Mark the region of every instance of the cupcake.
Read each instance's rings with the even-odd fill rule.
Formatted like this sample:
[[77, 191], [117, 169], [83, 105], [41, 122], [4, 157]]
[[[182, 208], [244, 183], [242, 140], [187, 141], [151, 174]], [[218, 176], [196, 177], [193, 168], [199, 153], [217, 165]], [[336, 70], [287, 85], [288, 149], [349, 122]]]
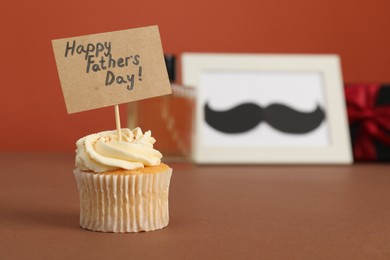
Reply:
[[150, 131], [143, 133], [139, 127], [134, 129], [121, 129], [121, 140], [118, 140], [117, 131], [106, 131], [86, 136], [77, 141], [76, 160], [74, 174], [76, 180], [80, 198], [80, 226], [85, 229], [96, 231], [121, 233], [158, 230], [167, 226], [169, 221], [168, 200], [169, 187], [172, 170], [169, 166], [161, 162], [162, 154], [152, 147], [156, 140], [152, 137]]

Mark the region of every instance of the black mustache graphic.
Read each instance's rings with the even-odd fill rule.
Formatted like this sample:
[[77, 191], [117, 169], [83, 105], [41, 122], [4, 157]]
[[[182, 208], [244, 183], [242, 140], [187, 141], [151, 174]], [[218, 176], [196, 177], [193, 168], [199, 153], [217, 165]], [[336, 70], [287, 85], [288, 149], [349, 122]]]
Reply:
[[219, 131], [226, 133], [242, 133], [250, 130], [257, 126], [260, 122], [265, 121], [272, 127], [282, 132], [294, 134], [302, 134], [307, 133], [317, 128], [325, 118], [325, 114], [321, 107], [317, 104], [317, 107], [314, 111], [307, 113], [300, 112], [282, 104], [272, 104], [264, 108], [254, 103], [245, 103], [225, 111], [216, 111], [212, 110], [206, 101], [205, 108], [205, 120], [210, 126]]

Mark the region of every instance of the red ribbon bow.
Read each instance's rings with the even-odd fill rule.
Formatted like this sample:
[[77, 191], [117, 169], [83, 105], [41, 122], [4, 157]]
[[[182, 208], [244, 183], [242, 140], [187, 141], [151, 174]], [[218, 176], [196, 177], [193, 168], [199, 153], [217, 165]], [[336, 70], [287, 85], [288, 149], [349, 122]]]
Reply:
[[390, 135], [386, 134], [386, 130], [390, 132], [390, 104], [388, 105], [375, 106], [380, 85], [376, 84], [367, 84], [363, 85], [354, 85], [346, 86], [345, 90], [348, 114], [350, 124], [359, 123], [360, 128], [358, 133], [353, 152], [356, 160], [376, 160], [377, 156], [375, 146], [373, 142], [373, 139], [390, 146]]

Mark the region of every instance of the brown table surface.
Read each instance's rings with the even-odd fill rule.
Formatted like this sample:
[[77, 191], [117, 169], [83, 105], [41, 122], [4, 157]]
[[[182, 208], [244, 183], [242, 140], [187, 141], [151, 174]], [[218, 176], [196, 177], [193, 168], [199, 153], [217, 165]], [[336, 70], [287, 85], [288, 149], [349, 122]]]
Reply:
[[74, 154], [26, 154], [0, 154], [1, 173], [0, 178], [0, 259], [289, 259], [390, 259], [390, 164], [364, 164], [349, 166], [196, 166], [188, 164], [170, 164], [174, 169], [170, 192], [170, 225], [161, 231], [123, 234], [92, 232], [79, 228], [78, 194], [72, 173]]

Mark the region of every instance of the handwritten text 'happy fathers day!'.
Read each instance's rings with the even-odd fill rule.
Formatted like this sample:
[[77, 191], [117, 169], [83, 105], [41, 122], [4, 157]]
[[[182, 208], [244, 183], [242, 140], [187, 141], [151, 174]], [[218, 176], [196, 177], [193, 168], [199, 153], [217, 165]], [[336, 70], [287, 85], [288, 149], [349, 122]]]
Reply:
[[102, 71], [106, 71], [105, 86], [111, 86], [114, 82], [119, 85], [126, 84], [128, 90], [132, 90], [134, 88], [135, 78], [136, 77], [134, 73], [123, 75], [117, 75], [110, 69], [127, 67], [132, 66], [138, 66], [138, 80], [142, 82], [142, 67], [140, 64], [140, 55], [137, 54], [124, 57], [120, 57], [116, 59], [112, 57], [112, 46], [111, 42], [98, 42], [95, 44], [89, 43], [85, 45], [77, 44], [75, 40], [71, 42], [67, 41], [65, 49], [65, 58], [75, 55], [84, 55], [86, 63], [86, 73], [97, 73]]

